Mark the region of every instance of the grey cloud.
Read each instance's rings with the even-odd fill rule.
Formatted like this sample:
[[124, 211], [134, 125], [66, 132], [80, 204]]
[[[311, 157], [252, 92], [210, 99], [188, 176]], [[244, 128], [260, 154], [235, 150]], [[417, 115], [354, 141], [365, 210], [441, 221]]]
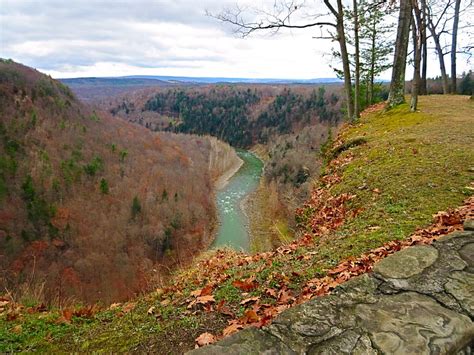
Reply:
[[[88, 66], [98, 62], [112, 62], [123, 63], [140, 67], [158, 67], [162, 63], [177, 61], [191, 65], [193, 61], [218, 61], [222, 57], [217, 53], [208, 53], [192, 55], [178, 55], [170, 50], [169, 43], [172, 38], [174, 48], [185, 50], [200, 49], [197, 45], [190, 43], [181, 43], [180, 33], [174, 33], [175, 26], [180, 24], [193, 27], [197, 32], [204, 31], [210, 40], [220, 32], [218, 23], [204, 15], [205, 8], [218, 9], [225, 5], [226, 1], [215, 2], [207, 0], [197, 2], [186, 0], [171, 1], [148, 1], [74, 0], [70, 1], [58, 0], [33, 1], [29, 0], [0, 0], [0, 56], [13, 57], [34, 66], [46, 69], [56, 69], [66, 65]], [[154, 33], [137, 30], [135, 24], [170, 25], [170, 32], [160, 31], [159, 38], [152, 39]], [[43, 55], [27, 48], [30, 42], [33, 46], [38, 40], [46, 47], [54, 47], [54, 50]], [[84, 44], [76, 45], [76, 40], [81, 40]], [[168, 43], [161, 43], [163, 39], [168, 39]], [[150, 50], [154, 52], [154, 56], [149, 55]]]

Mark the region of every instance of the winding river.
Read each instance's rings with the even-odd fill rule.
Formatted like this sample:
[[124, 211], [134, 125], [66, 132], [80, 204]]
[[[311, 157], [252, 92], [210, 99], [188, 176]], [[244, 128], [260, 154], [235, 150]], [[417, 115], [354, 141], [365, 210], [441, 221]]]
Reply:
[[241, 208], [241, 202], [246, 196], [257, 188], [263, 169], [263, 162], [252, 153], [247, 151], [237, 150], [238, 156], [242, 159], [244, 163], [237, 173], [231, 178], [226, 186], [217, 192], [217, 205], [219, 221], [219, 226], [216, 238], [213, 244], [213, 247], [229, 246], [233, 249], [247, 251], [249, 250], [249, 243], [248, 222], [246, 217]]

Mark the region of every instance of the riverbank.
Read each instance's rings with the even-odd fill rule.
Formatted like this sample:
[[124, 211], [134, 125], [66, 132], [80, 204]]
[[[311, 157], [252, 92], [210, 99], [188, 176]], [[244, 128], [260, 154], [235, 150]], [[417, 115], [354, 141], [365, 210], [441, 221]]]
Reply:
[[215, 182], [215, 187], [217, 190], [221, 190], [228, 184], [230, 179], [238, 172], [244, 163], [244, 161], [237, 156], [235, 157], [237, 158], [233, 163], [227, 170], [223, 172]]
[[216, 189], [221, 190], [227, 183], [230, 178], [237, 173], [243, 164], [243, 162], [237, 154], [234, 148], [227, 143], [221, 141], [214, 137], [208, 137], [211, 147], [209, 159], [209, 173]]

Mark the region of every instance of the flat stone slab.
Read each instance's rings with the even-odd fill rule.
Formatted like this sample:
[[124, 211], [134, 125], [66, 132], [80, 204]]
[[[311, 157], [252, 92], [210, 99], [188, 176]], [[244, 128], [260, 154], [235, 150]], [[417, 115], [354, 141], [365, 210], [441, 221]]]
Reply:
[[431, 246], [417, 246], [405, 249], [382, 260], [374, 268], [374, 273], [362, 275], [339, 286], [329, 295], [317, 298], [283, 312], [267, 327], [260, 329], [252, 328], [241, 331], [215, 344], [191, 351], [195, 354], [365, 354], [471, 354], [474, 346], [474, 231], [466, 230], [443, 237]]
[[374, 272], [375, 272], [386, 278], [393, 278], [395, 279], [408, 278], [418, 274], [422, 273], [424, 269], [432, 265], [438, 259], [438, 251], [434, 247], [428, 246], [415, 246], [400, 251], [389, 257], [383, 259], [374, 266]]

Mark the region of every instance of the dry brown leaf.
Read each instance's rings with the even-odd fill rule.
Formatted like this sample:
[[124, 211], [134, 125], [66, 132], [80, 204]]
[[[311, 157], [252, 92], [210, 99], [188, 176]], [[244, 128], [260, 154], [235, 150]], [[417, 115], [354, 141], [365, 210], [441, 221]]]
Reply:
[[240, 302], [240, 305], [246, 305], [246, 304], [258, 301], [261, 298], [257, 296], [253, 297], [251, 297], [243, 300], [243, 301]]
[[243, 325], [238, 323], [238, 321], [235, 320], [229, 323], [231, 324], [223, 330], [223, 336], [225, 337], [234, 333], [241, 329], [243, 329]]
[[136, 305], [136, 303], [130, 302], [128, 303], [126, 303], [122, 308], [122, 312], [127, 313], [128, 313], [134, 309]]
[[244, 324], [254, 323], [259, 321], [260, 319], [256, 312], [254, 310], [250, 309], [250, 310], [245, 311], [244, 315], [241, 320]]
[[160, 302], [161, 307], [162, 306], [165, 307], [171, 303], [171, 300], [170, 299], [166, 299]]
[[274, 298], [277, 298], [277, 291], [275, 289], [271, 288], [267, 288], [265, 291], [265, 294]]
[[195, 339], [197, 346], [200, 347], [214, 343], [217, 339], [213, 334], [206, 332], [207, 333], [202, 333], [200, 336]]
[[244, 281], [236, 280], [232, 282], [232, 284], [233, 286], [247, 292], [255, 289], [258, 287], [258, 283], [254, 281], [250, 281], [248, 280]]
[[196, 302], [199, 304], [205, 304], [213, 302], [215, 302], [214, 296], [212, 295], [209, 295], [205, 296], [201, 296], [197, 298]]

